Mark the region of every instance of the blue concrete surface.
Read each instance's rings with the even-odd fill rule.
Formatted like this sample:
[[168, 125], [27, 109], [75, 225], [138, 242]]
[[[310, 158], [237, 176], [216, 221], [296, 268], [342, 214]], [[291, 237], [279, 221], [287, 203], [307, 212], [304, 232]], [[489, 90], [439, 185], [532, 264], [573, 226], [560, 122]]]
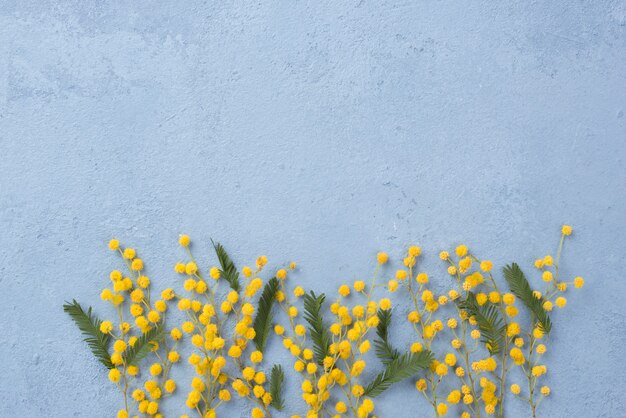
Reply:
[[[112, 417], [121, 400], [59, 306], [70, 297], [94, 305], [101, 316], [111, 315], [98, 296], [109, 271], [120, 264], [105, 248], [111, 236], [139, 249], [158, 288], [180, 284], [171, 267], [182, 255], [175, 241], [180, 231], [191, 234], [202, 262], [213, 263], [208, 238], [220, 239], [240, 265], [266, 253], [272, 269], [293, 258], [302, 266], [293, 280], [332, 293], [341, 282], [370, 275], [376, 251], [385, 250], [397, 259], [409, 243], [419, 243], [425, 250], [424, 267], [439, 284], [447, 280], [436, 252], [462, 242], [498, 267], [514, 260], [529, 268], [534, 258], [554, 251], [563, 221], [576, 228], [564, 252], [563, 274], [585, 276], [587, 287], [570, 295], [566, 313], [558, 313], [548, 356], [552, 397], [541, 405], [541, 417], [626, 417], [624, 348], [626, 344], [625, 221], [626, 2], [615, 0], [535, 2], [376, 1], [338, 2], [20, 1], [0, 1], [0, 208], [1, 358], [0, 417]], [[431, 415], [409, 381], [377, 399], [380, 416], [409, 417]], [[168, 417], [184, 409], [182, 394], [163, 404]], [[525, 406], [511, 399], [506, 410], [513, 417], [527, 416]], [[288, 391], [288, 405], [300, 405], [297, 390]], [[245, 408], [233, 407], [226, 416], [249, 416]], [[286, 360], [286, 353], [274, 340], [269, 349]], [[410, 336], [400, 333], [397, 340], [409, 342]], [[180, 372], [180, 385], [189, 377]]]

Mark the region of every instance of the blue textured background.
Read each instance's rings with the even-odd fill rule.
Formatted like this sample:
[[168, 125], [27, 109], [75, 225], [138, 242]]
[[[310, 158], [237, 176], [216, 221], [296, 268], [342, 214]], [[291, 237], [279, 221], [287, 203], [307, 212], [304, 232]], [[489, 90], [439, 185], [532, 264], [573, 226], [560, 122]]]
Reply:
[[[435, 255], [440, 249], [463, 242], [497, 266], [516, 259], [529, 269], [533, 259], [555, 249], [561, 222], [571, 223], [576, 229], [565, 250], [564, 275], [584, 275], [588, 286], [570, 296], [566, 314], [558, 313], [548, 356], [553, 397], [541, 405], [542, 417], [624, 417], [626, 327], [624, 271], [625, 262], [626, 3], [622, 1], [491, 2], [409, 1], [314, 2], [296, 1], [264, 2], [0, 1], [0, 224], [1, 342], [0, 417], [111, 417], [120, 399], [60, 308], [63, 300], [74, 297], [110, 315], [97, 295], [118, 261], [105, 248], [112, 235], [139, 249], [158, 288], [179, 284], [171, 266], [182, 255], [175, 241], [180, 231], [192, 234], [200, 258], [210, 264], [208, 238], [220, 239], [240, 264], [266, 253], [272, 268], [294, 258], [302, 266], [295, 279], [329, 293], [341, 282], [370, 275], [376, 252], [384, 248], [397, 258], [409, 243], [424, 246], [426, 269], [441, 283], [447, 278]], [[415, 417], [425, 405], [408, 381], [377, 401], [384, 416]], [[523, 404], [509, 400], [510, 416], [527, 416]], [[167, 401], [166, 412], [179, 410], [183, 399]], [[296, 405], [298, 392], [290, 391], [290, 404]], [[278, 343], [270, 348], [288, 359]], [[233, 417], [249, 413], [242, 409], [229, 411]]]

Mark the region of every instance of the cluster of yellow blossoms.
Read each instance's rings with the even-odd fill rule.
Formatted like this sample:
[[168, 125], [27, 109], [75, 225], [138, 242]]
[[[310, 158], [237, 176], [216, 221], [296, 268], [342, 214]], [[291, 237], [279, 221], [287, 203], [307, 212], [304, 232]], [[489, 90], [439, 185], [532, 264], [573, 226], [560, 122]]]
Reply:
[[[174, 268], [176, 272], [185, 277], [183, 285], [186, 295], [173, 295], [178, 301], [178, 309], [186, 315], [186, 321], [181, 324], [181, 331], [175, 327], [171, 332], [172, 338], [179, 340], [184, 334], [188, 335], [195, 351], [186, 359], [194, 369], [197, 376], [193, 378], [186, 402], [187, 407], [197, 412], [202, 418], [215, 418], [217, 408], [223, 403], [231, 400], [231, 390], [235, 391], [239, 397], [253, 401], [252, 418], [271, 416], [270, 408], [273, 398], [267, 386], [268, 382], [266, 375], [260, 368], [260, 364], [263, 360], [262, 344], [258, 343], [253, 316], [256, 310], [255, 305], [260, 306], [255, 297], [264, 284], [263, 280], [259, 277], [268, 259], [264, 256], [257, 258], [255, 270], [245, 265], [241, 270], [246, 283], [241, 290], [238, 275], [228, 258], [219, 260], [224, 264], [220, 267], [213, 266], [208, 271], [208, 277], [204, 276], [197, 264], [189, 248], [190, 240], [187, 235], [182, 235], [179, 240], [179, 244], [186, 249], [189, 260], [185, 263], [177, 263]], [[220, 301], [218, 290], [222, 278], [227, 280], [231, 288]], [[228, 257], [218, 244], [216, 248], [219, 257]], [[233, 366], [231, 371], [226, 371], [229, 364]], [[253, 342], [257, 349], [249, 349]]]
[[[535, 262], [535, 267], [542, 270], [542, 278], [547, 284], [545, 292], [533, 291], [530, 295], [540, 301], [539, 308], [527, 297], [522, 301], [531, 311], [531, 320], [526, 328], [517, 323], [519, 296], [524, 297], [524, 285], [528, 283], [517, 265], [507, 267], [511, 275], [507, 279], [512, 290], [509, 294], [502, 292], [492, 274], [492, 261], [478, 259], [464, 244], [456, 247], [453, 255], [443, 250], [438, 257], [446, 263], [452, 286], [447, 292], [438, 296], [428, 288], [429, 278], [426, 273], [417, 271], [416, 264], [420, 252], [412, 247], [404, 261], [404, 268], [396, 271], [396, 279], [388, 283], [389, 292], [395, 292], [399, 281], [409, 295], [414, 308], [407, 317], [419, 339], [411, 345], [411, 351], [434, 350], [434, 341], [444, 332], [450, 339], [450, 351], [437, 355], [426, 375], [416, 380], [416, 388], [432, 406], [436, 417], [447, 415], [452, 405], [461, 405], [458, 411], [463, 418], [496, 415], [501, 418], [504, 414], [503, 403], [506, 391], [507, 374], [513, 366], [519, 366], [528, 381], [528, 391], [523, 396], [521, 387], [517, 384], [509, 386], [512, 393], [529, 404], [532, 416], [536, 417], [536, 408], [542, 398], [548, 396], [552, 390], [546, 385], [537, 390], [538, 379], [547, 372], [547, 368], [540, 359], [547, 349], [545, 344], [540, 342], [548, 332], [540, 320], [555, 307], [564, 308], [567, 302], [563, 294], [570, 284], [579, 289], [585, 281], [579, 276], [569, 282], [559, 281], [558, 268], [565, 237], [571, 234], [572, 228], [566, 225], [562, 228], [560, 241], [555, 259], [549, 255]], [[453, 375], [457, 389], [452, 382], [443, 385], [448, 375]], [[442, 309], [448, 305], [452, 305], [451, 311]], [[440, 313], [440, 319], [434, 319]]]
[[[118, 240], [112, 240], [108, 243], [110, 249], [120, 254], [126, 265], [128, 276], [116, 269], [110, 273], [112, 288], [103, 289], [100, 296], [103, 300], [111, 303], [115, 307], [119, 323], [114, 326], [113, 321], [107, 320], [101, 322], [98, 330], [114, 339], [113, 352], [109, 358], [114, 367], [109, 370], [109, 379], [122, 391], [125, 407], [118, 412], [118, 418], [127, 418], [135, 406], [139, 413], [153, 416], [158, 418], [162, 416], [158, 409], [161, 399], [170, 395], [176, 390], [176, 382], [168, 377], [172, 365], [180, 358], [176, 350], [176, 340], [170, 341], [159, 336], [163, 333], [164, 316], [168, 308], [167, 304], [172, 290], [163, 292], [161, 299], [152, 301], [150, 291], [150, 279], [143, 274], [144, 266], [142, 259], [138, 258], [134, 248], [121, 248]], [[147, 354], [150, 360], [145, 381], [141, 386], [140, 369], [137, 363]]]
[[[363, 418], [374, 417], [374, 398], [394, 384], [410, 377], [418, 393], [429, 403], [436, 418], [455, 413], [463, 418], [504, 415], [505, 393], [509, 392], [529, 405], [531, 415], [535, 418], [538, 405], [552, 390], [539, 382], [547, 372], [544, 356], [552, 324], [549, 316], [555, 308], [565, 308], [567, 301], [564, 294], [570, 286], [581, 288], [585, 281], [579, 276], [569, 282], [559, 279], [559, 264], [565, 238], [573, 231], [565, 224], [555, 257], [549, 255], [534, 261], [546, 288], [534, 291], [516, 263], [502, 269], [510, 291], [502, 291], [492, 272], [493, 262], [476, 257], [465, 245], [458, 245], [452, 253], [444, 251], [438, 255], [445, 264], [445, 292], [438, 291], [442, 286], [431, 286], [431, 277], [418, 267], [423, 250], [417, 246], [409, 247], [399, 269], [390, 270], [388, 254], [377, 253], [377, 266], [372, 278], [338, 286], [337, 297], [326, 306], [326, 296], [305, 291], [301, 286], [290, 287], [287, 278], [296, 267], [295, 262], [276, 271], [269, 280], [262, 278], [268, 259], [264, 256], [258, 257], [253, 267], [244, 266], [239, 271], [219, 243], [214, 246], [220, 265], [203, 270], [198, 265], [190, 249], [190, 237], [182, 234], [178, 240], [188, 259], [175, 264], [174, 271], [183, 277], [181, 289], [166, 288], [156, 300], [150, 296], [150, 280], [143, 272], [145, 267], [133, 248], [121, 248], [118, 240], [110, 240], [109, 247], [124, 259], [128, 272], [111, 271], [111, 286], [101, 291], [101, 298], [114, 305], [118, 320], [96, 321], [78, 305], [67, 307], [83, 332], [94, 337], [88, 341], [94, 353], [109, 369], [109, 378], [123, 394], [124, 406], [116, 417], [161, 417], [160, 400], [176, 392], [176, 383], [170, 377], [171, 367], [184, 357], [177, 350], [184, 339], [191, 353], [183, 355], [194, 372], [184, 403], [193, 416], [214, 418], [221, 404], [231, 401], [233, 394], [249, 402], [252, 418], [271, 417], [274, 410], [282, 410], [281, 387], [284, 376], [281, 367], [275, 363], [270, 374], [263, 370], [264, 350], [272, 330], [293, 359], [293, 368], [299, 376], [304, 417]], [[405, 317], [416, 338], [403, 350], [391, 342], [388, 335], [394, 305], [385, 290], [410, 303]], [[178, 327], [165, 330], [165, 317], [169, 303], [175, 303], [183, 320]], [[509, 383], [511, 370], [526, 379], [526, 384]], [[272, 306], [285, 315], [282, 320], [274, 321]], [[528, 320], [518, 318], [521, 306], [528, 310]], [[369, 364], [376, 364], [374, 373], [364, 373]]]
[[[371, 416], [374, 409], [374, 402], [367, 394], [360, 377], [367, 365], [364, 356], [369, 352], [372, 345], [368, 334], [379, 325], [380, 321], [378, 314], [379, 310], [388, 311], [393, 306], [387, 297], [376, 301], [373, 297], [373, 291], [376, 286], [377, 269], [369, 286], [364, 281], [355, 281], [353, 289], [343, 284], [338, 291], [338, 298], [329, 306], [333, 321], [329, 326], [323, 322], [321, 309], [325, 299], [324, 295], [317, 296], [312, 292], [308, 294], [299, 286], [293, 289], [294, 302], [288, 299], [285, 282], [281, 280], [281, 291], [277, 299], [282, 309], [289, 319], [289, 331], [279, 324], [274, 327], [275, 334], [282, 337], [284, 346], [294, 358], [294, 370], [302, 375], [302, 397], [307, 407], [306, 417], [311, 418], [328, 415], [338, 417], [348, 415], [361, 418]], [[298, 308], [294, 305], [295, 301], [304, 297], [305, 321], [309, 324], [308, 328], [302, 321]], [[387, 262], [388, 256], [384, 253], [378, 253], [378, 267]], [[356, 297], [360, 302], [349, 305], [349, 301]], [[332, 398], [333, 404], [327, 405]], [[315, 347], [314, 340], [319, 341]]]

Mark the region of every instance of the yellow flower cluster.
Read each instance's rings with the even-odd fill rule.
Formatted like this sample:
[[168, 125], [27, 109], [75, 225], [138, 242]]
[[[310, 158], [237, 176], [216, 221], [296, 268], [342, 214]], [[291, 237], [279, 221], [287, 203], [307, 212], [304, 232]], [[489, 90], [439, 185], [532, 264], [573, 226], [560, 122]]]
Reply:
[[[101, 291], [101, 298], [113, 306], [117, 319], [100, 321], [74, 303], [65, 307], [84, 333], [89, 333], [91, 350], [109, 368], [108, 377], [122, 392], [124, 404], [117, 417], [141, 416], [162, 417], [160, 402], [177, 391], [177, 383], [169, 376], [174, 363], [187, 364], [194, 372], [184, 401], [187, 408], [202, 418], [215, 418], [221, 405], [236, 397], [248, 402], [252, 418], [271, 417], [274, 410], [282, 410], [281, 387], [284, 376], [280, 365], [273, 365], [271, 373], [263, 368], [266, 343], [273, 333], [292, 358], [291, 367], [299, 375], [303, 414], [291, 417], [374, 418], [374, 398], [393, 384], [410, 377], [419, 395], [426, 400], [436, 418], [451, 414], [464, 418], [502, 416], [507, 392], [527, 403], [534, 418], [540, 401], [551, 394], [551, 388], [539, 384], [548, 371], [545, 359], [546, 341], [552, 327], [551, 314], [567, 306], [565, 291], [585, 285], [581, 276], [566, 282], [559, 277], [559, 266], [565, 238], [572, 234], [572, 227], [564, 225], [556, 256], [546, 255], [533, 263], [545, 288], [536, 291], [516, 263], [502, 269], [509, 292], [495, 279], [493, 262], [475, 256], [465, 244], [438, 254], [445, 265], [444, 282], [433, 286], [430, 275], [420, 268], [421, 247], [409, 246], [398, 267], [391, 269], [389, 254], [381, 252], [376, 255], [377, 266], [371, 278], [339, 285], [336, 298], [326, 305], [326, 297], [290, 284], [289, 278], [297, 264], [291, 263], [267, 278], [267, 259], [264, 255], [238, 270], [220, 244], [214, 244], [218, 262], [204, 270], [191, 254], [191, 239], [185, 234], [178, 239], [187, 259], [174, 264], [174, 271], [181, 276], [181, 286], [162, 290], [157, 299], [151, 292], [151, 281], [144, 273], [144, 263], [133, 248], [122, 248], [117, 240], [111, 240], [108, 247], [120, 255], [128, 272], [111, 271], [109, 286]], [[398, 300], [404, 299], [410, 306], [402, 314], [415, 337], [404, 350], [388, 338], [394, 304], [385, 290]], [[174, 328], [165, 329], [165, 317], [170, 304], [176, 304], [181, 321]], [[514, 367], [527, 381], [525, 385], [509, 382], [509, 373]], [[276, 305], [285, 317], [275, 322], [271, 308]], [[529, 310], [529, 320], [518, 318], [520, 308]], [[180, 354], [183, 344], [191, 351]]]
[[[418, 269], [414, 250], [410, 249], [403, 261], [404, 267], [396, 272], [395, 276], [409, 295], [412, 306], [407, 318], [419, 339], [410, 346], [412, 351], [430, 350], [435, 352], [435, 341], [442, 335], [448, 335], [453, 352], [437, 354], [423, 377], [416, 379], [415, 387], [432, 406], [437, 417], [447, 414], [451, 405], [463, 404], [459, 411], [462, 416], [503, 415], [503, 404], [508, 371], [514, 366], [520, 366], [528, 380], [529, 396], [521, 396], [522, 390], [518, 384], [511, 385], [510, 391], [530, 404], [533, 417], [540, 398], [550, 395], [550, 387], [537, 388], [537, 380], [548, 371], [539, 358], [547, 351], [546, 344], [538, 344], [549, 330], [545, 329], [547, 315], [554, 307], [565, 308], [567, 301], [563, 294], [570, 284], [579, 289], [585, 282], [580, 276], [569, 282], [559, 280], [559, 265], [564, 239], [572, 233], [572, 227], [565, 225], [562, 229], [561, 238], [555, 258], [549, 255], [537, 260], [534, 266], [541, 271], [541, 280], [547, 284], [543, 292], [534, 290], [530, 295], [523, 286], [527, 281], [517, 266], [504, 268], [511, 292], [502, 292], [492, 273], [494, 263], [479, 258], [472, 254], [466, 245], [458, 245], [452, 253], [443, 250], [438, 257], [447, 264], [446, 270], [452, 281], [448, 291], [439, 295], [429, 288], [429, 275]], [[531, 321], [527, 330], [515, 319], [519, 312], [516, 303], [524, 296], [523, 304], [531, 310]], [[450, 382], [442, 389], [446, 376], [453, 376], [460, 388], [449, 391]], [[453, 316], [448, 316], [449, 309], [442, 309], [451, 304]], [[489, 356], [480, 358], [481, 352]], [[454, 373], [447, 373], [450, 367]]]
[[[122, 393], [125, 407], [118, 412], [118, 418], [128, 417], [132, 410], [156, 417], [161, 417], [159, 405], [162, 399], [172, 394], [176, 389], [176, 382], [169, 378], [171, 366], [179, 360], [176, 350], [176, 341], [162, 338], [165, 315], [168, 308], [166, 296], [156, 300], [151, 297], [151, 281], [144, 273], [144, 263], [133, 248], [122, 248], [118, 240], [112, 239], [108, 245], [110, 250], [118, 253], [126, 265], [127, 275], [118, 270], [113, 270], [109, 276], [112, 285], [103, 289], [100, 295], [102, 300], [109, 302], [115, 309], [117, 317], [117, 325], [111, 319], [100, 322], [99, 331], [113, 340], [113, 351], [109, 358], [113, 367], [109, 371], [109, 380], [115, 384]], [[150, 364], [143, 374], [138, 364], [143, 351], [150, 353], [143, 362]]]
[[[265, 256], [257, 257], [255, 270], [246, 266], [241, 269], [246, 283], [243, 289], [239, 283], [239, 274], [219, 243], [216, 248], [221, 267], [211, 266], [206, 277], [196, 262], [190, 249], [190, 237], [182, 234], [178, 242], [186, 251], [189, 260], [175, 264], [174, 270], [184, 277], [183, 287], [186, 294], [173, 294], [179, 310], [185, 315], [185, 321], [177, 328], [172, 329], [172, 336], [178, 340], [184, 336], [190, 340], [193, 350], [186, 360], [196, 372], [186, 399], [186, 406], [204, 417], [213, 417], [220, 405], [231, 400], [231, 389], [239, 396], [252, 402], [251, 416], [257, 418], [271, 416], [270, 407], [273, 399], [268, 387], [268, 379], [260, 367], [264, 357], [256, 339], [257, 335], [254, 322], [258, 294], [265, 282], [259, 277], [268, 261]], [[224, 294], [218, 291], [221, 284], [228, 284], [231, 289]], [[256, 343], [257, 349], [250, 348]], [[280, 271], [277, 276], [284, 275]]]

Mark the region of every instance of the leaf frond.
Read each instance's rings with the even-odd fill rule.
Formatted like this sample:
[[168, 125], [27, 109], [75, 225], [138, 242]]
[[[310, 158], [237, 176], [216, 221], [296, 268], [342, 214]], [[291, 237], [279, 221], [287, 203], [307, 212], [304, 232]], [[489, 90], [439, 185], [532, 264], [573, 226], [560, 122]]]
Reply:
[[241, 287], [239, 279], [239, 273], [230, 257], [224, 248], [220, 243], [215, 243], [212, 239], [212, 243], [218, 259], [220, 266], [221, 266], [220, 271], [221, 276], [227, 281], [232, 289], [238, 292]]
[[550, 333], [552, 326], [549, 316], [543, 307], [545, 300], [543, 297], [539, 298], [535, 297], [528, 281], [517, 263], [513, 263], [503, 268], [504, 275], [511, 291], [530, 311], [533, 315], [540, 329], [546, 334]]
[[373, 343], [374, 344], [376, 356], [380, 359], [383, 364], [387, 364], [398, 358], [400, 354], [398, 350], [394, 348], [389, 341], [388, 336], [388, 330], [391, 324], [392, 316], [391, 310], [386, 310], [378, 309], [377, 314], [380, 322], [376, 328], [376, 333], [378, 337]]
[[393, 384], [415, 375], [421, 370], [429, 367], [433, 359], [432, 353], [428, 350], [417, 353], [412, 353], [408, 352], [401, 355], [387, 364], [385, 369], [375, 377], [373, 381], [368, 384], [364, 391], [363, 396], [376, 397], [389, 388]]
[[325, 300], [325, 294], [317, 295], [312, 291], [309, 293], [304, 295], [304, 318], [309, 325], [309, 331], [313, 344], [315, 360], [320, 364], [322, 363], [325, 357], [329, 355], [330, 337], [329, 333], [324, 323], [322, 314], [321, 313], [321, 308]]
[[284, 406], [284, 400], [282, 396], [282, 387], [284, 379], [284, 373], [281, 366], [276, 363], [272, 368], [270, 376], [270, 393], [272, 397], [272, 402], [269, 404], [279, 411], [283, 410]]
[[129, 347], [126, 351], [124, 357], [126, 364], [137, 365], [153, 348], [151, 342], [160, 342], [163, 337], [163, 324], [157, 324], [146, 333], [142, 334], [136, 341], [134, 345]]
[[475, 294], [472, 292], [468, 292], [467, 298], [459, 303], [459, 307], [467, 311], [469, 315], [474, 317], [481, 333], [481, 340], [486, 346], [490, 354], [493, 355], [500, 353], [504, 345], [504, 341], [506, 334], [506, 326], [499, 310], [495, 305], [488, 303], [481, 306], [477, 303]]
[[79, 303], [75, 299], [71, 303], [67, 302], [63, 305], [63, 310], [70, 315], [71, 319], [75, 322], [92, 352], [99, 362], [109, 369], [111, 369], [115, 366], [111, 362], [108, 350], [110, 340], [110, 336], [101, 332], [100, 327], [102, 321], [93, 315], [91, 306], [86, 313]]
[[279, 281], [275, 276], [267, 282], [264, 288], [258, 304], [257, 314], [253, 323], [253, 328], [255, 331], [255, 336], [253, 340], [257, 349], [262, 352], [264, 351], [267, 339], [271, 329], [271, 325], [273, 317], [272, 313], [272, 309], [279, 287]]

